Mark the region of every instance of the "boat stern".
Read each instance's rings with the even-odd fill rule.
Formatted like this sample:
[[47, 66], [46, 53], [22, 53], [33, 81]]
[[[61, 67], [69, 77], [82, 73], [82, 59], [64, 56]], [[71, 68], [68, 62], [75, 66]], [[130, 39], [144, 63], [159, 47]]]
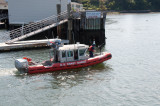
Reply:
[[16, 59], [15, 62], [15, 66], [19, 72], [23, 73], [27, 73], [28, 71], [28, 65], [29, 67], [28, 62], [26, 59]]

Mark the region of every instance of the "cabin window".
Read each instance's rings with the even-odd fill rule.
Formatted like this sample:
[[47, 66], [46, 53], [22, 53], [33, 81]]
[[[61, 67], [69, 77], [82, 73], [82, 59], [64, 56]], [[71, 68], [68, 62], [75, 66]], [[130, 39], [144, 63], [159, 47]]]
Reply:
[[77, 8], [80, 8], [80, 5], [76, 5]]
[[62, 58], [65, 58], [66, 56], [66, 51], [62, 51]]
[[86, 49], [82, 49], [80, 50], [79, 51], [79, 56], [84, 56]]
[[71, 51], [67, 51], [68, 57], [73, 57], [73, 52]]

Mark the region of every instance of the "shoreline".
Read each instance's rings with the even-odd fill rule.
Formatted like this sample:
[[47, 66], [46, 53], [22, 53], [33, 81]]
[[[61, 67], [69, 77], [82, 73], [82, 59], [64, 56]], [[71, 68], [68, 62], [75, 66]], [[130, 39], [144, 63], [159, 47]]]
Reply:
[[119, 11], [111, 10], [109, 10], [104, 12], [107, 12], [107, 14], [117, 14], [130, 13], [156, 13], [160, 12], [160, 9], [159, 11], [145, 10], [129, 10]]

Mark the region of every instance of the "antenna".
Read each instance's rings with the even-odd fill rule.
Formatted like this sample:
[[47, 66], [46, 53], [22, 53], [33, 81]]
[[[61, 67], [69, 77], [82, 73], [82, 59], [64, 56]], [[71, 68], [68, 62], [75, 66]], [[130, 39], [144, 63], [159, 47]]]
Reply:
[[[48, 41], [47, 45], [50, 46], [50, 44], [49, 39], [45, 36], [48, 40]], [[51, 62], [51, 51], [49, 51], [49, 56]]]

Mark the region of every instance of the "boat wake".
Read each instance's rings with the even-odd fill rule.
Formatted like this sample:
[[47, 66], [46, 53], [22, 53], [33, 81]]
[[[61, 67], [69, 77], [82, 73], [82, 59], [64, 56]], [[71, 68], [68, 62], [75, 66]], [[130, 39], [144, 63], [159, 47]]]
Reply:
[[15, 75], [16, 75], [17, 70], [14, 68], [7, 69], [1, 68], [0, 69], [0, 76]]

